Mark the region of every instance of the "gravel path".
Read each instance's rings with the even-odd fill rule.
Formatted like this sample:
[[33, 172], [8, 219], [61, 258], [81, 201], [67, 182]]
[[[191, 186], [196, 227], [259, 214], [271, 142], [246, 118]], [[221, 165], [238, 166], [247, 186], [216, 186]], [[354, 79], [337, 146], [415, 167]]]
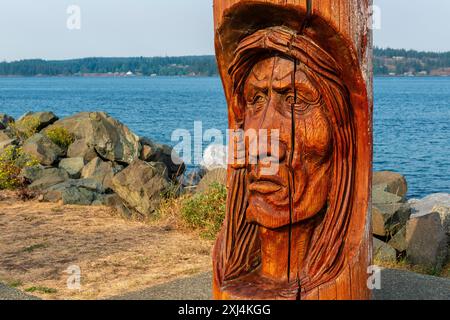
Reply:
[[0, 300], [39, 300], [38, 298], [25, 294], [20, 291], [2, 284], [0, 282]]

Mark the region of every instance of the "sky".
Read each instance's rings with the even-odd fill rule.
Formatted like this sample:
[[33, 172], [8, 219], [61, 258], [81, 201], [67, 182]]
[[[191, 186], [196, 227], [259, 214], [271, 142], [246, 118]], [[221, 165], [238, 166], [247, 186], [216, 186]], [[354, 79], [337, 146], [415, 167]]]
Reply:
[[[33, 58], [54, 59], [62, 59], [99, 56], [115, 57], [126, 56], [172, 56], [214, 54], [213, 31], [212, 0], [18, 0], [0, 0], [0, 61], [8, 61]], [[374, 41], [376, 46], [433, 51], [450, 51], [450, 0], [374, 0], [374, 4], [380, 9], [380, 29], [374, 31]], [[73, 5], [78, 6], [80, 15], [75, 11], [67, 11]]]

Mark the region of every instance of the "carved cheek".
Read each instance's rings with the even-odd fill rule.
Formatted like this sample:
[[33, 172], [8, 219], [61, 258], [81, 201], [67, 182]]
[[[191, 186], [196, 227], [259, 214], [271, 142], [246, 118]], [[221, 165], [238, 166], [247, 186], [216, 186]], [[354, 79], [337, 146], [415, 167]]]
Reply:
[[333, 141], [332, 141], [331, 126], [324, 112], [318, 107], [317, 107], [301, 120], [299, 125], [300, 139], [300, 151], [304, 155], [300, 157], [305, 161], [321, 162], [328, 159], [331, 155]]

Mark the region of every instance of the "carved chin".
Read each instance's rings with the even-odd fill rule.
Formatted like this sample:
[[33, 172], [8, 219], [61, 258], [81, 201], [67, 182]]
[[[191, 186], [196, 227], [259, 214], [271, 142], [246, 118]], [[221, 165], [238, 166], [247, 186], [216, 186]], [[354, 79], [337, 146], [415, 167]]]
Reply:
[[283, 207], [276, 207], [267, 202], [265, 198], [259, 195], [254, 195], [249, 197], [249, 204], [246, 213], [246, 217], [247, 221], [252, 223], [256, 223], [266, 228], [271, 229], [275, 229], [280, 228], [286, 226], [290, 224], [290, 213], [289, 206]]
[[308, 188], [301, 190], [297, 190], [297, 194], [293, 198], [294, 202], [294, 210], [291, 218], [289, 202], [289, 192], [284, 188], [276, 192], [264, 194], [250, 190], [248, 205], [246, 213], [246, 220], [250, 223], [255, 223], [269, 229], [277, 229], [288, 226], [292, 223], [298, 223], [312, 218], [319, 214], [326, 206], [330, 187], [328, 179], [320, 179], [320, 181], [315, 181], [314, 185], [312, 189]]

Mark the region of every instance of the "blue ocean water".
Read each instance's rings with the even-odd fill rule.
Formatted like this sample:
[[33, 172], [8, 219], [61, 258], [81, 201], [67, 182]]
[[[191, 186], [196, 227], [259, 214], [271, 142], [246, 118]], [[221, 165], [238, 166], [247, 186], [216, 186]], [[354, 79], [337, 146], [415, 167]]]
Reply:
[[[186, 129], [193, 133], [194, 121], [202, 121], [203, 129], [216, 128], [224, 132], [227, 127], [227, 118], [226, 105], [220, 80], [216, 78], [78, 78], [0, 78], [0, 112], [17, 117], [28, 111], [50, 110], [62, 117], [82, 111], [105, 111], [127, 125], [139, 135], [147, 136], [159, 142], [174, 145], [171, 139], [172, 132], [177, 129]], [[450, 78], [375, 78], [374, 134], [374, 166], [376, 170], [392, 170], [404, 173], [409, 181], [409, 197], [420, 197], [437, 192], [450, 192]]]

